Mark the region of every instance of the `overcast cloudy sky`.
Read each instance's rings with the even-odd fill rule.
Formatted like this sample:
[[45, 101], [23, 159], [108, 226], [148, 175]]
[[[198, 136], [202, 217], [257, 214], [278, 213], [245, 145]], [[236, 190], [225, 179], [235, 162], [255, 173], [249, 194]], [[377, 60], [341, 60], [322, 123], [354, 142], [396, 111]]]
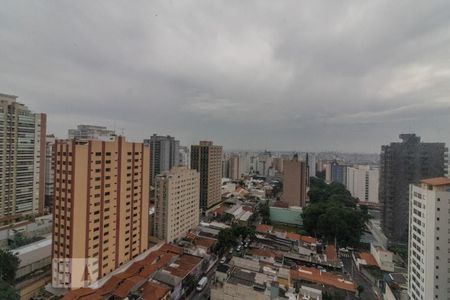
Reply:
[[34, 111], [48, 113], [49, 131], [65, 138], [68, 129], [83, 123], [119, 128], [132, 140], [139, 140], [154, 133], [174, 135], [187, 145], [202, 139], [211, 139], [229, 149], [328, 150], [378, 152], [381, 144], [396, 140], [400, 132], [416, 132], [426, 141], [450, 142], [450, 1], [360, 1], [305, 1], [241, 0], [211, 1], [34, 1], [0, 0], [0, 93], [14, 94]]

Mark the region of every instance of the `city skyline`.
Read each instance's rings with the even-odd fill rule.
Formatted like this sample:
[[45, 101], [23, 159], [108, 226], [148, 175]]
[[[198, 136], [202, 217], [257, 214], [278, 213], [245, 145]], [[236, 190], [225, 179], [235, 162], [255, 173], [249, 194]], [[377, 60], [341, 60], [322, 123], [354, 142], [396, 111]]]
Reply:
[[379, 152], [379, 146], [395, 139], [398, 134], [415, 132], [427, 141], [450, 142], [448, 115], [450, 111], [448, 58], [450, 18], [446, 15], [449, 3], [436, 1], [413, 5], [388, 1], [373, 3], [264, 2], [213, 4], [206, 2], [185, 3], [156, 2], [127, 5], [126, 10], [114, 2], [89, 4], [89, 9], [82, 3], [34, 3], [25, 5], [15, 1], [6, 1], [0, 14], [3, 46], [0, 54], [2, 92], [16, 95], [33, 110], [48, 113], [48, 132], [61, 137], [66, 130], [80, 124], [103, 125], [123, 133], [131, 140], [142, 140], [152, 131], [180, 137], [182, 144], [194, 144], [199, 140], [212, 140], [231, 149], [244, 145], [251, 149], [302, 149], [315, 152], [328, 150], [366, 152]]

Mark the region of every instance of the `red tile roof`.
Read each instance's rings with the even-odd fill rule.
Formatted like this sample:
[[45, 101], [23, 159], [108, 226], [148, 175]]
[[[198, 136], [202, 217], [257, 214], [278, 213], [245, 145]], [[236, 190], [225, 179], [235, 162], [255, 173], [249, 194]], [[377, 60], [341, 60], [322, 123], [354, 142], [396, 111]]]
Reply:
[[143, 289], [142, 295], [145, 300], [159, 300], [164, 298], [171, 290], [168, 286], [155, 282], [148, 282], [144, 284]]
[[141, 282], [144, 283], [145, 279], [145, 278], [138, 276], [133, 276], [129, 278], [128, 278], [123, 282], [120, 285], [114, 292], [113, 295], [122, 298], [126, 298], [133, 288]]
[[167, 271], [170, 273], [174, 276], [181, 278], [183, 278], [187, 276], [202, 260], [202, 258], [195, 256], [187, 254], [183, 254], [185, 255], [180, 256], [177, 260], [168, 266], [163, 269]]
[[194, 242], [195, 244], [196, 245], [204, 247], [209, 249], [210, 248], [214, 246], [217, 241], [218, 240], [202, 237], [197, 237]]
[[317, 242], [318, 242], [316, 238], [310, 236], [300, 235], [300, 240], [306, 243], [313, 244], [317, 244]]
[[313, 268], [302, 267], [297, 270], [290, 270], [291, 279], [296, 280], [303, 280], [308, 281], [314, 283], [318, 283], [333, 287], [339, 289], [349, 291], [355, 293], [357, 289], [356, 283], [349, 281], [344, 280], [341, 275], [336, 275], [326, 272], [321, 272], [319, 269]]
[[286, 234], [286, 238], [290, 240], [297, 241], [299, 241], [301, 237], [301, 235], [291, 232], [289, 232]]
[[268, 233], [272, 231], [273, 230], [273, 226], [262, 224], [260, 224], [256, 226], [256, 231], [262, 233]]
[[313, 237], [309, 236], [302, 235], [295, 233], [291, 232], [287, 232], [286, 235], [286, 239], [288, 239], [294, 241], [302, 241], [309, 244], [315, 244], [317, 243], [317, 239]]
[[63, 300], [76, 300], [82, 297], [89, 295], [91, 295], [95, 293], [95, 290], [94, 290], [90, 288], [81, 288], [79, 289], [73, 290], [66, 294], [62, 299]]
[[[91, 289], [85, 288], [73, 290], [65, 295], [64, 300], [100, 300], [104, 298], [108, 295], [115, 295], [119, 297], [126, 297], [132, 288], [139, 283], [139, 280], [146, 280], [158, 270], [168, 265], [176, 257], [184, 252], [183, 248], [174, 245], [164, 244], [160, 249], [150, 253], [142, 260], [136, 261], [127, 268], [124, 272], [118, 273], [112, 276], [98, 289]], [[181, 255], [183, 258], [185, 255]]]
[[269, 249], [265, 248], [258, 248], [256, 249], [252, 249], [250, 252], [251, 255], [255, 256], [264, 257], [269, 257], [274, 258], [278, 255], [275, 252]]
[[379, 266], [372, 254], [368, 252], [363, 252], [359, 253], [359, 255], [360, 258], [365, 260], [367, 264], [367, 265], [372, 266], [379, 267]]
[[421, 180], [421, 182], [429, 185], [436, 186], [450, 185], [450, 178], [444, 177], [439, 177], [435, 178], [425, 179]]

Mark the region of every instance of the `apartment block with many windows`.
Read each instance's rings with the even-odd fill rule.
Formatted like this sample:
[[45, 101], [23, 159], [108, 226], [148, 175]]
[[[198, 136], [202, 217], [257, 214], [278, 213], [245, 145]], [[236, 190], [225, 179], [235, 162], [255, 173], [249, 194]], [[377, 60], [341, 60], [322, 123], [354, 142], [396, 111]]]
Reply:
[[435, 178], [422, 180], [419, 185], [410, 185], [409, 221], [408, 264], [408, 293], [411, 300], [450, 299], [450, 293], [449, 287], [450, 277], [450, 179], [446, 177]]
[[175, 167], [168, 171], [164, 172], [156, 177], [156, 182], [155, 221], [155, 235], [160, 239], [170, 242], [184, 236], [187, 232], [195, 227], [199, 224], [200, 211], [199, 206], [199, 189], [200, 175], [196, 170], [188, 169], [185, 167]]
[[19, 218], [29, 215], [35, 215], [42, 214], [44, 210], [45, 186], [45, 155], [46, 115], [31, 112], [26, 106], [16, 101], [17, 97], [12, 95], [0, 94], [0, 223], [12, 222]]
[[148, 248], [149, 185], [149, 148], [140, 143], [126, 142], [124, 137], [119, 137], [114, 141], [104, 141], [94, 140], [81, 142], [74, 140], [65, 141], [57, 140], [55, 148], [54, 210], [54, 222], [52, 256], [52, 282], [54, 287], [71, 288], [83, 287], [106, 275], [143, 252]]
[[221, 202], [222, 158], [222, 146], [215, 145], [210, 141], [200, 141], [199, 145], [191, 145], [191, 168], [197, 170], [200, 174], [200, 208], [204, 211], [212, 207]]

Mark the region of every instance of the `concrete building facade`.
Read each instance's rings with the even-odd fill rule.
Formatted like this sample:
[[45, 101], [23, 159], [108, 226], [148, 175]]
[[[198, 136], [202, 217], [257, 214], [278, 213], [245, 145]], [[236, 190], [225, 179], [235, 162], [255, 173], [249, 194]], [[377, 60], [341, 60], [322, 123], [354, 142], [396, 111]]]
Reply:
[[359, 166], [347, 167], [347, 173], [346, 186], [349, 191], [353, 197], [358, 198], [362, 202], [379, 203], [378, 195], [379, 189], [379, 168], [373, 168], [368, 165], [357, 165]]
[[306, 159], [308, 167], [308, 177], [316, 177], [316, 155], [313, 153], [307, 153], [306, 155]]
[[419, 185], [410, 185], [409, 218], [408, 265], [408, 293], [411, 300], [434, 299], [449, 299], [450, 295], [450, 291], [448, 287], [450, 280], [450, 219], [449, 215], [450, 207], [450, 179], [446, 177], [435, 178], [422, 180]]
[[344, 185], [346, 185], [347, 175], [347, 165], [341, 164], [335, 161], [331, 163], [331, 182], [335, 182], [340, 183]]
[[382, 146], [380, 157], [380, 167], [379, 198], [381, 206], [381, 225], [385, 234], [392, 243], [407, 243], [408, 239], [409, 184], [414, 184], [425, 178], [430, 178], [444, 176], [446, 172], [447, 149], [444, 143], [427, 143], [421, 142], [419, 137], [414, 134], [400, 134], [401, 142], [396, 142]]
[[190, 152], [189, 147], [185, 146], [180, 146], [179, 149], [179, 160], [178, 164], [179, 166], [183, 166], [190, 167]]
[[188, 231], [196, 227], [200, 221], [199, 196], [200, 182], [200, 175], [196, 170], [188, 169], [185, 167], [175, 167], [168, 171], [164, 172], [156, 177], [156, 187], [155, 216], [154, 233], [156, 237], [167, 242], [171, 242], [181, 237], [185, 236]]
[[0, 94], [0, 223], [13, 221], [26, 215], [35, 215], [42, 214], [44, 210], [45, 186], [45, 147], [46, 125], [46, 115], [31, 112], [26, 106], [16, 101], [17, 97], [12, 95]]
[[101, 278], [148, 249], [149, 185], [149, 163], [150, 157], [149, 148], [140, 143], [126, 142], [124, 137], [119, 137], [114, 141], [94, 141], [82, 142], [74, 140], [65, 141], [57, 140], [55, 144], [55, 192], [53, 214], [52, 275], [52, 286], [60, 288], [70, 288], [83, 287]]
[[68, 129], [68, 139], [74, 139], [82, 141], [96, 140], [107, 141], [114, 141], [116, 136], [115, 130], [110, 130], [103, 126], [87, 125], [78, 125], [76, 129]]
[[53, 155], [56, 138], [54, 135], [46, 135], [46, 153], [45, 176], [45, 208], [51, 210], [53, 201], [54, 193], [54, 153]]
[[212, 207], [221, 202], [222, 157], [222, 146], [215, 145], [210, 141], [200, 141], [199, 145], [191, 145], [191, 169], [197, 170], [200, 174], [200, 208], [204, 211]]
[[294, 155], [293, 159], [283, 161], [283, 189], [282, 200], [287, 203], [291, 206], [305, 207], [306, 201], [307, 175], [307, 167], [306, 162], [300, 161], [298, 160], [298, 156]]
[[151, 178], [150, 183], [153, 187], [156, 184], [155, 177], [165, 171], [169, 171], [173, 167], [179, 165], [179, 141], [173, 137], [169, 136], [158, 136], [157, 134], [153, 134], [150, 139], [144, 140], [144, 144], [150, 146], [150, 153], [151, 157], [150, 162], [150, 170]]

